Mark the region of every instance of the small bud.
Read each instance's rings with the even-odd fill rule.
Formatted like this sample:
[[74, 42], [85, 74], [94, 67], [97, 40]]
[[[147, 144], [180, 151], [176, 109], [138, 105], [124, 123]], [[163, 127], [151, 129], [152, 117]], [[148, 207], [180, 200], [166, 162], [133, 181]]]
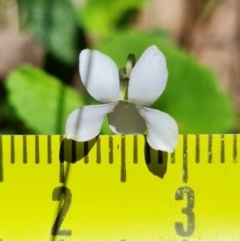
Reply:
[[127, 102], [128, 98], [128, 86], [129, 80], [131, 73], [132, 70], [135, 64], [135, 58], [134, 54], [129, 54], [127, 60], [126, 64], [126, 68], [123, 68], [119, 70], [120, 86], [120, 88], [122, 100]]

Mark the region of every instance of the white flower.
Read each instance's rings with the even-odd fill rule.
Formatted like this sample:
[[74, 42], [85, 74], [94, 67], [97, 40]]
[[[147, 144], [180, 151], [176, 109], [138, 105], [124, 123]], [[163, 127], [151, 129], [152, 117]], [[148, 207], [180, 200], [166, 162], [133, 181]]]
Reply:
[[86, 106], [82, 107], [73, 111], [68, 118], [66, 126], [66, 137], [78, 141], [87, 141], [93, 138], [99, 134], [104, 119], [108, 114], [108, 119], [111, 130], [117, 134], [138, 134], [143, 133], [147, 128], [147, 140], [150, 146], [155, 149], [169, 152], [173, 152], [177, 143], [178, 129], [177, 125], [174, 119], [167, 114], [158, 110], [151, 109], [147, 107], [154, 103], [162, 93], [166, 85], [168, 74], [164, 55], [160, 52], [156, 46], [152, 46], [146, 49], [134, 67], [132, 61], [132, 55], [129, 56], [125, 69], [118, 71], [116, 64], [107, 56], [98, 51], [86, 49], [80, 53], [80, 75], [83, 83], [90, 95], [100, 102], [105, 104]]

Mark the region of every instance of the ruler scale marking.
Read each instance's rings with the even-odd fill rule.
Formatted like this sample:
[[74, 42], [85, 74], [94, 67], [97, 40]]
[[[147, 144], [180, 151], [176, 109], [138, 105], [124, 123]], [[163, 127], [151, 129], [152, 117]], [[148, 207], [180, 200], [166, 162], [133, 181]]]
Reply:
[[212, 141], [212, 135], [210, 135], [212, 134], [208, 135], [208, 163], [212, 163], [212, 143], [213, 139]]
[[71, 142], [72, 142], [71, 148], [72, 146], [71, 155], [72, 153], [71, 158], [71, 162], [74, 163], [77, 161], [77, 150], [76, 143], [77, 145], [76, 141], [72, 140]]
[[23, 163], [26, 164], [27, 164], [28, 160], [27, 149], [27, 136], [25, 135], [23, 135]]
[[174, 150], [174, 152], [170, 154], [171, 159], [170, 157], [171, 160], [171, 163], [174, 164], [175, 162], [175, 151], [177, 150]]
[[35, 163], [38, 164], [40, 163], [40, 157], [39, 142], [39, 137], [37, 134], [35, 137]]
[[[60, 159], [60, 155], [62, 159], [57, 160], [59, 161], [60, 168], [59, 171], [59, 182], [64, 184], [66, 182], [66, 178], [64, 165], [66, 160], [66, 153], [65, 149], [66, 147], [65, 142], [66, 138], [62, 135], [59, 135], [59, 157]], [[53, 143], [53, 138], [51, 138], [51, 143]], [[62, 154], [61, 151], [61, 145], [62, 147]], [[53, 148], [53, 146], [50, 147]], [[68, 163], [67, 164], [68, 166]]]
[[113, 137], [111, 136], [108, 137], [109, 151], [109, 163], [112, 164], [113, 164]]
[[121, 182], [126, 182], [126, 174], [127, 176], [126, 171], [126, 141], [125, 136], [121, 136]]
[[96, 140], [96, 161], [99, 165], [101, 162], [101, 144], [102, 138], [99, 136]]
[[136, 164], [138, 163], [138, 137], [139, 136], [135, 135], [133, 137], [133, 163]]
[[88, 153], [89, 149], [88, 142], [84, 142], [84, 163], [87, 164], [89, 163]]
[[[65, 181], [64, 167], [65, 153], [65, 143], [63, 140], [60, 144], [59, 160], [59, 181], [60, 183], [64, 183]], [[61, 139], [60, 140], [61, 142]]]
[[47, 137], [47, 163], [50, 164], [52, 163], [52, 148], [51, 137], [49, 134]]
[[15, 136], [11, 135], [10, 141], [10, 145], [11, 151], [10, 149], [11, 155], [11, 163], [14, 164], [15, 162]]
[[187, 146], [187, 142], [188, 140], [187, 135], [183, 135], [183, 183], [187, 183], [188, 181], [188, 159]]
[[145, 151], [146, 163], [149, 164], [151, 163], [151, 149], [148, 143], [146, 141], [145, 146]]
[[198, 134], [196, 136], [196, 150], [195, 154], [196, 152], [195, 161], [196, 163], [200, 163], [200, 138]]
[[233, 134], [233, 162], [236, 163], [237, 161], [237, 154], [238, 156], [237, 149], [237, 135], [235, 134]]
[[221, 135], [221, 145], [220, 143], [221, 147], [221, 153], [220, 162], [223, 163], [225, 162], [225, 146], [224, 135]]

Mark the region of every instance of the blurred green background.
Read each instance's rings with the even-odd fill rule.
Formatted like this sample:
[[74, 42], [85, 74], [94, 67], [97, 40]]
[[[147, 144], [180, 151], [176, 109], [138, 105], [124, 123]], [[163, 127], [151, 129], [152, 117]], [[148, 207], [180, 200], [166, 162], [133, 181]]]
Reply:
[[[237, 118], [239, 112], [236, 88], [237, 78], [227, 78], [225, 73], [229, 71], [229, 67], [224, 61], [224, 55], [216, 54], [217, 45], [205, 45], [214, 39], [222, 41], [219, 36], [217, 31], [209, 29], [215, 17], [215, 13], [219, 13], [225, 0], [197, 1], [193, 4], [186, 1], [184, 7], [171, 1], [161, 0], [150, 1], [144, 0], [88, 0], [82, 1], [74, 0], [0, 0], [0, 18], [1, 22], [0, 45], [0, 134], [64, 134], [66, 119], [73, 110], [87, 104], [96, 103], [86, 92], [80, 81], [78, 70], [78, 57], [81, 50], [85, 48], [97, 49], [110, 56], [116, 63], [119, 69], [125, 66], [126, 59], [129, 53], [135, 53], [137, 60], [144, 50], [151, 45], [156, 45], [166, 56], [169, 75], [167, 87], [162, 96], [152, 106], [166, 112], [175, 118], [179, 126], [180, 134], [189, 133], [230, 133], [239, 131], [239, 125]], [[107, 134], [109, 130], [105, 122], [102, 133]], [[221, 44], [221, 51], [225, 48]], [[232, 73], [237, 70], [231, 69]]]

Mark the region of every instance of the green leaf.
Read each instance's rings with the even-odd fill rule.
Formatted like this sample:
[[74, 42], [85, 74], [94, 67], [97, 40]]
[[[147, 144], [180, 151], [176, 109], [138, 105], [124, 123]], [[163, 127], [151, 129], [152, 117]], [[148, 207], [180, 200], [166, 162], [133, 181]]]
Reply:
[[126, 59], [129, 53], [135, 53], [137, 60], [145, 49], [152, 45], [157, 45], [166, 57], [169, 75], [167, 87], [162, 96], [156, 101], [152, 107], [166, 112], [175, 118], [179, 126], [180, 133], [225, 133], [233, 130], [235, 122], [235, 117], [232, 104], [229, 97], [226, 93], [220, 86], [216, 77], [210, 70], [202, 66], [188, 54], [164, 40], [153, 35], [130, 33], [117, 33], [106, 42], [96, 46], [97, 49], [108, 55], [115, 61], [119, 68], [125, 67]]
[[26, 124], [29, 127], [39, 134], [64, 134], [66, 121], [69, 114], [75, 109], [83, 105], [83, 103], [78, 93], [72, 89], [63, 85], [59, 80], [54, 77], [47, 74], [41, 70], [30, 66], [22, 66], [12, 72], [7, 78], [5, 83], [8, 91], [8, 100], [15, 109], [16, 113]]
[[30, 0], [18, 0], [20, 7], [22, 11], [23, 15], [26, 15], [26, 25], [34, 36], [56, 57], [62, 61], [68, 64], [72, 64], [76, 62], [78, 56], [78, 52], [75, 44], [77, 32], [78, 25], [76, 19], [76, 13], [74, 9], [70, 0]]
[[88, 0], [83, 8], [80, 13], [80, 24], [84, 26], [87, 31], [104, 36], [112, 30], [113, 30], [115, 26], [121, 19], [126, 14], [132, 11], [140, 9], [140, 8], [146, 0], [113, 0], [109, 1], [103, 0]]

